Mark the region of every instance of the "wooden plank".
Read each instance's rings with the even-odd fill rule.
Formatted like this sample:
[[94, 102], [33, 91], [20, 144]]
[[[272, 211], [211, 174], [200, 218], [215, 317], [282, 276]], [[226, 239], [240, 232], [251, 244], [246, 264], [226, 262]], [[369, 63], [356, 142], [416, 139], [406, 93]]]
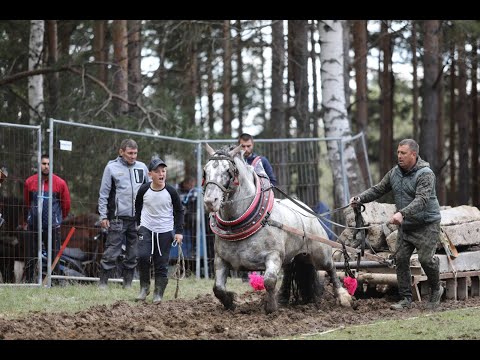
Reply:
[[457, 278], [454, 278], [446, 280], [446, 298], [449, 299], [457, 300]]
[[457, 299], [460, 300], [468, 300], [468, 294], [467, 277], [460, 277], [458, 278], [457, 279]]
[[[447, 255], [441, 254], [435, 254], [439, 259], [439, 269], [440, 273], [450, 273], [454, 270], [458, 272], [473, 271], [480, 270], [480, 251], [470, 251], [466, 252], [462, 252], [458, 253], [458, 257], [453, 260], [449, 261]], [[420, 266], [417, 254], [413, 254], [411, 258], [411, 266]], [[451, 265], [453, 265], [454, 269], [453, 270]], [[422, 270], [422, 274], [424, 274], [423, 269]]]
[[471, 276], [471, 296], [473, 297], [480, 296], [480, 276]]

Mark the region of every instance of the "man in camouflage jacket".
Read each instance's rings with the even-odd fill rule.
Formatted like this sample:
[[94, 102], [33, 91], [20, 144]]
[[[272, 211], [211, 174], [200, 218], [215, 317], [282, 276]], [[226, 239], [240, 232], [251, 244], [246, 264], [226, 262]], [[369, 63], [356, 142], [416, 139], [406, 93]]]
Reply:
[[354, 207], [359, 203], [367, 203], [377, 199], [389, 192], [393, 192], [397, 212], [391, 217], [390, 222], [399, 226], [395, 257], [398, 286], [401, 300], [390, 308], [394, 310], [400, 310], [412, 307], [412, 298], [410, 260], [413, 251], [417, 249], [419, 261], [428, 279], [428, 283], [431, 289], [429, 301], [427, 305], [431, 310], [437, 307], [445, 289], [440, 285], [439, 272], [439, 260], [435, 255], [440, 233], [440, 208], [435, 189], [435, 176], [428, 163], [418, 156], [419, 146], [413, 139], [405, 139], [399, 142], [397, 150], [398, 164], [389, 171], [380, 182], [350, 200], [350, 204]]

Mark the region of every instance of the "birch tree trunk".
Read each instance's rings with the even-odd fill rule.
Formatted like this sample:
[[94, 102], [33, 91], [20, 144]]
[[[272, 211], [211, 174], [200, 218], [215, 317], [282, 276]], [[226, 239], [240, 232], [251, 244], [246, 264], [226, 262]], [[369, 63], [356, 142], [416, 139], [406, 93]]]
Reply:
[[413, 87], [413, 110], [413, 138], [415, 141], [419, 141], [419, 136], [418, 132], [419, 126], [419, 115], [418, 117], [419, 110], [419, 106], [418, 102], [419, 96], [418, 77], [418, 73], [417, 71], [418, 67], [417, 52], [417, 33], [416, 29], [417, 23], [414, 19], [411, 23], [412, 29], [411, 43], [412, 59], [412, 65]]
[[457, 203], [456, 192], [457, 179], [456, 174], [456, 161], [454, 161], [456, 150], [456, 121], [455, 117], [456, 109], [455, 84], [457, 80], [456, 77], [456, 62], [455, 58], [456, 46], [454, 42], [451, 43], [450, 54], [451, 61], [450, 70], [450, 102], [449, 125], [449, 152], [450, 164], [449, 168], [450, 174], [450, 187], [449, 192], [448, 203], [455, 207]]
[[[30, 110], [29, 109], [30, 119], [30, 124], [36, 125], [44, 119], [44, 103], [43, 80], [43, 75], [36, 75], [28, 77], [28, 98]], [[45, 25], [44, 20], [32, 20], [30, 23], [29, 56], [28, 61], [28, 70], [31, 71], [42, 67], [42, 56], [43, 50]]]
[[458, 79], [457, 83], [458, 91], [458, 106], [456, 114], [456, 120], [458, 128], [458, 160], [459, 166], [457, 196], [457, 203], [461, 205], [468, 204], [470, 197], [470, 179], [469, 156], [469, 144], [470, 140], [469, 135], [470, 131], [469, 122], [467, 90], [467, 70], [465, 44], [466, 46], [466, 39], [464, 34], [460, 33], [457, 43], [458, 47]]
[[245, 84], [243, 76], [244, 67], [243, 63], [242, 54], [243, 49], [242, 34], [242, 25], [241, 20], [236, 20], [236, 28], [237, 34], [235, 40], [235, 44], [237, 67], [236, 77], [237, 79], [237, 87], [239, 90], [237, 91], [238, 105], [238, 123], [239, 121], [238, 130], [238, 134], [243, 134], [243, 127], [245, 96], [246, 93], [245, 88]]
[[[324, 112], [325, 137], [339, 137], [347, 139], [351, 137], [351, 130], [347, 115], [344, 87], [343, 67], [343, 29], [341, 20], [324, 20], [319, 22], [319, 30], [321, 45], [321, 50], [320, 54], [321, 66], [322, 108]], [[343, 160], [346, 176], [351, 188], [345, 188], [343, 180], [340, 141], [328, 141], [327, 146], [328, 156], [333, 175], [335, 207], [347, 204], [351, 195], [355, 195], [361, 191], [358, 177], [359, 169], [356, 155], [351, 142], [344, 142]]]
[[478, 41], [475, 37], [471, 39], [472, 46], [471, 57], [472, 57], [471, 68], [471, 76], [470, 76], [472, 83], [471, 97], [472, 105], [472, 114], [471, 119], [472, 123], [471, 140], [471, 162], [472, 170], [471, 174], [472, 184], [472, 205], [478, 207], [480, 206], [480, 176], [479, 169], [480, 167], [479, 160], [478, 115], [478, 95], [477, 86], [478, 50]]
[[[287, 137], [287, 129], [285, 115], [285, 106], [283, 98], [285, 87], [284, 83], [285, 57], [284, 20], [272, 20], [272, 77], [271, 94], [272, 98], [271, 103], [271, 121], [270, 119], [271, 133], [274, 138], [283, 138]], [[275, 158], [279, 160], [279, 165], [274, 170], [277, 176], [277, 184], [289, 184], [287, 164], [288, 152], [287, 147], [276, 148], [276, 154]]]

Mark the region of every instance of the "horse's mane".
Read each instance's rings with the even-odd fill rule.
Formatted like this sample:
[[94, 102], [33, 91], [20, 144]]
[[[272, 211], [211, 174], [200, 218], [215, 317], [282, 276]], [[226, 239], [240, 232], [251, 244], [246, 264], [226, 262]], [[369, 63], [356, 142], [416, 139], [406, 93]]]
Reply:
[[223, 146], [217, 150], [215, 152], [216, 155], [222, 155], [230, 157], [230, 156], [229, 152], [236, 147], [233, 145], [225, 145]]

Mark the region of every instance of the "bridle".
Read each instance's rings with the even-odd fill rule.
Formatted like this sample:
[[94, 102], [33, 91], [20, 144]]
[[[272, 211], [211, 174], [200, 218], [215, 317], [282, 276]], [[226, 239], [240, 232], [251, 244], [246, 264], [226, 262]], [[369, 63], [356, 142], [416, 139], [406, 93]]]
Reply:
[[226, 187], [216, 181], [210, 180], [205, 182], [205, 167], [203, 173], [203, 180], [202, 184], [204, 194], [205, 193], [206, 187], [210, 184], [215, 185], [221, 189], [224, 194], [224, 199], [229, 193], [233, 192], [238, 185], [238, 175], [239, 173], [237, 168], [232, 157], [226, 154], [216, 153], [208, 159], [207, 164], [211, 161], [217, 161], [213, 165], [214, 168], [219, 167], [218, 160], [227, 160], [229, 165], [228, 173], [229, 177], [228, 183]]

